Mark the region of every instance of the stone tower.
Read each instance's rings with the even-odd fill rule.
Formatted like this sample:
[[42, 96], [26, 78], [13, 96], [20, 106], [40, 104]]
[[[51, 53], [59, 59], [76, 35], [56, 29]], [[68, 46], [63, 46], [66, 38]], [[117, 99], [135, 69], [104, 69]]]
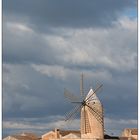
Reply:
[[[101, 103], [96, 95], [92, 89], [91, 88], [85, 99], [86, 100], [89, 102], [85, 103], [89, 106], [82, 107], [81, 112], [81, 138], [96, 138], [103, 139], [104, 137], [104, 126], [103, 111], [103, 107]], [[87, 98], [91, 97], [90, 98], [90, 99]]]

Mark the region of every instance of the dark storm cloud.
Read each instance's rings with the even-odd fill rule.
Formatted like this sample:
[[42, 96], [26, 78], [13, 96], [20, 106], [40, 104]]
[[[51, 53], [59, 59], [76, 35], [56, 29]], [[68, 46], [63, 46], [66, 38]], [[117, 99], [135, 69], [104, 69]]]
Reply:
[[119, 0], [115, 1], [109, 0], [104, 1], [100, 0], [87, 0], [89, 1], [83, 0], [58, 0], [60, 1], [54, 0], [46, 0], [36, 1], [38, 0], [22, 1], [15, 0], [11, 1], [5, 0], [3, 2], [4, 15], [11, 15], [19, 17], [26, 18], [30, 21], [32, 27], [32, 25], [43, 30], [44, 28], [44, 30], [48, 28], [47, 25], [53, 26], [70, 27], [78, 27], [99, 26], [106, 26], [111, 25], [112, 21], [115, 21], [121, 13], [122, 12], [128, 8], [134, 8], [135, 5], [136, 7], [136, 0], [129, 0], [131, 1], [125, 0]]
[[[13, 117], [34, 117], [32, 116], [40, 117], [54, 115], [63, 115], [70, 110], [73, 106], [65, 99], [63, 94], [64, 92], [64, 88], [67, 88], [71, 92], [79, 96], [79, 80], [80, 80], [78, 75], [75, 77], [71, 75], [64, 80], [46, 76], [39, 73], [33, 70], [32, 67], [24, 65], [18, 66], [20, 65], [13, 65], [9, 66], [3, 66], [11, 72], [4, 74], [4, 90], [3, 88], [4, 93], [3, 98], [4, 102], [3, 107], [3, 114], [5, 118]], [[133, 102], [134, 100], [136, 101], [137, 99], [136, 75], [132, 73], [129, 73], [130, 80], [128, 80], [128, 74], [126, 74], [123, 76], [116, 75], [112, 73], [113, 76], [111, 80], [107, 82], [105, 79], [99, 82], [104, 84], [103, 90], [98, 95], [102, 102], [105, 108], [105, 115], [112, 118], [112, 117], [117, 119], [124, 118], [128, 119], [137, 118], [137, 102]], [[85, 84], [85, 92], [87, 93], [91, 84], [89, 85], [94, 79], [94, 83], [97, 83], [94, 78], [89, 78], [91, 79], [86, 79]], [[131, 84], [131, 79], [135, 83]], [[6, 82], [6, 76], [9, 79]], [[95, 84], [92, 84], [94, 87], [95, 88]], [[136, 77], [133, 80], [132, 77]], [[122, 83], [118, 82], [122, 80]], [[125, 82], [127, 80], [130, 82]], [[125, 83], [122, 85], [124, 81]], [[14, 79], [14, 84], [13, 82]]]
[[[27, 24], [8, 21], [4, 21], [3, 32], [3, 60], [5, 63], [30, 64], [32, 63], [37, 64], [58, 65], [62, 65], [67, 67], [71, 67], [73, 69], [77, 68], [89, 69], [87, 68], [93, 69], [94, 67], [99, 68], [104, 66], [105, 67], [118, 70], [130, 70], [135, 69], [136, 65], [136, 56], [137, 58], [136, 50], [137, 42], [136, 33], [136, 21], [127, 19], [125, 18], [117, 22], [123, 22], [121, 23], [109, 28], [104, 30], [98, 29], [94, 30], [93, 28], [89, 29], [80, 30], [80, 29], [75, 30], [71, 29], [63, 29], [55, 30], [56, 34], [50, 34], [46, 33], [46, 34], [37, 33], [26, 25]], [[122, 48], [126, 50], [122, 52]], [[127, 26], [123, 25], [129, 25]]]

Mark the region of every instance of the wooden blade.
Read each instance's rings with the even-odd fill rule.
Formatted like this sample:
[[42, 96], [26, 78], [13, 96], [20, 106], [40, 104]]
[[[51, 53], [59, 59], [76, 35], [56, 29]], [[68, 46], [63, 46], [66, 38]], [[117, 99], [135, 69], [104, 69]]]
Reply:
[[94, 107], [93, 106], [93, 110], [97, 113], [101, 120], [103, 120], [104, 115], [103, 112], [102, 112], [96, 108]]
[[99, 115], [102, 120], [103, 117], [103, 112], [102, 112], [95, 107], [92, 107], [95, 112]]
[[81, 132], [82, 134], [91, 133], [91, 127], [89, 121], [88, 114], [86, 108], [86, 106], [83, 106], [82, 112], [80, 113], [82, 113], [81, 116]]
[[85, 105], [84, 107], [84, 130], [86, 134], [86, 116]]
[[78, 105], [74, 107], [71, 111], [66, 114], [65, 121], [69, 121], [68, 120], [73, 118], [74, 116], [78, 114], [81, 109], [82, 105]]
[[93, 114], [93, 116], [97, 119], [98, 123], [99, 121], [102, 126], [104, 125], [103, 122], [103, 118], [102, 114], [101, 114], [97, 111], [98, 110], [87, 105], [85, 106], [88, 106], [88, 110]]
[[80, 101], [80, 98], [79, 98], [75, 95], [69, 92], [68, 90], [64, 89], [64, 94], [65, 98], [69, 100], [71, 102], [76, 102]]
[[79, 108], [79, 110], [69, 119], [64, 121], [67, 127], [70, 128], [70, 126], [72, 126], [74, 122], [75, 119], [79, 119], [78, 113], [80, 113], [78, 112], [82, 110]]

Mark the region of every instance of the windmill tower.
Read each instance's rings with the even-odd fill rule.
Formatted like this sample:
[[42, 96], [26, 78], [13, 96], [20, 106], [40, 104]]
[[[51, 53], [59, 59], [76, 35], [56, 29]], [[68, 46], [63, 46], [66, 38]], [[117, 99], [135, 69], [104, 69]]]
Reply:
[[81, 97], [79, 98], [76, 96], [72, 94], [66, 90], [65, 90], [64, 94], [66, 98], [67, 98], [73, 103], [77, 104], [74, 109], [67, 114], [66, 117], [65, 121], [72, 119], [80, 110], [81, 114], [81, 123], [80, 127], [81, 133], [81, 138], [94, 138], [103, 139], [104, 137], [104, 124], [103, 111], [103, 107], [101, 103], [96, 95], [96, 93], [102, 86], [103, 85], [96, 86], [98, 87], [94, 90], [91, 88], [86, 96], [85, 94], [84, 96], [83, 83], [83, 73], [81, 77], [80, 89], [81, 93]]

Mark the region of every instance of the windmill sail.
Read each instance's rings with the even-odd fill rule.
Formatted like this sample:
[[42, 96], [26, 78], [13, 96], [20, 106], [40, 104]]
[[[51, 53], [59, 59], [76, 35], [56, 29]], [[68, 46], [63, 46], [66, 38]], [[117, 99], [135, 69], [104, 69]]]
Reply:
[[71, 103], [78, 104], [78, 105], [66, 115], [66, 117], [65, 121], [67, 121], [73, 118], [77, 115], [80, 110], [81, 112], [81, 138], [90, 138], [103, 139], [104, 137], [104, 128], [103, 111], [103, 107], [101, 103], [96, 95], [96, 92], [103, 86], [101, 85], [97, 86], [96, 90], [90, 89], [87, 95], [86, 96], [84, 95], [83, 84], [83, 75], [82, 73], [80, 88], [81, 97], [79, 98], [68, 91], [66, 89], [64, 94], [65, 96]]

